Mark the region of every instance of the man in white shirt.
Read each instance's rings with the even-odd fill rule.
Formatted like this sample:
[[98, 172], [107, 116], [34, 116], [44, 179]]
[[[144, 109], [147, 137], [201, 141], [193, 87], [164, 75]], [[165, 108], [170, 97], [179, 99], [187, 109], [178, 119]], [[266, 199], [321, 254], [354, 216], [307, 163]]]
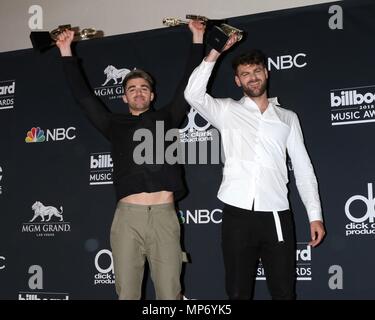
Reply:
[[[317, 182], [311, 162], [305, 147], [298, 117], [294, 112], [280, 107], [276, 98], [267, 98], [268, 73], [264, 54], [258, 50], [252, 50], [241, 55], [232, 62], [237, 86], [242, 88], [244, 95], [240, 100], [214, 98], [205, 91], [215, 63], [222, 53], [212, 49], [202, 62], [194, 71], [185, 90], [185, 98], [206, 120], [219, 129], [221, 134], [225, 160], [222, 182], [217, 197], [225, 203], [222, 226], [222, 247], [224, 260], [226, 289], [229, 299], [252, 299], [254, 283], [258, 263], [260, 258], [264, 268], [270, 293], [273, 299], [295, 299], [295, 250], [296, 245], [293, 220], [287, 196], [288, 171], [286, 163], [287, 152], [292, 162], [298, 190], [306, 209], [310, 223], [311, 237], [310, 246], [315, 247], [321, 242], [325, 234]], [[237, 41], [233, 35], [228, 41], [222, 52], [227, 50]]]

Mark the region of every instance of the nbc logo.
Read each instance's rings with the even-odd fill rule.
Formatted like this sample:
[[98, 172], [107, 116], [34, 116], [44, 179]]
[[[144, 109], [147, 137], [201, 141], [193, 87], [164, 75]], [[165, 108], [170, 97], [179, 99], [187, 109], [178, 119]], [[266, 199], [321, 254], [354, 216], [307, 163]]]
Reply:
[[178, 213], [178, 217], [180, 224], [210, 224], [208, 223], [220, 224], [222, 221], [222, 210], [220, 209], [215, 209], [211, 210], [205, 209], [195, 209], [194, 211], [190, 210], [180, 210]]
[[51, 141], [55, 141], [72, 140], [76, 138], [76, 136], [74, 133], [76, 129], [75, 127], [63, 128], [46, 129], [46, 132], [39, 127], [32, 127], [27, 133], [25, 140], [26, 143], [31, 143], [42, 142], [47, 141], [47, 142]]
[[293, 56], [291, 55], [286, 55], [278, 56], [274, 59], [273, 60], [270, 56], [268, 59], [268, 70], [272, 71], [272, 68], [279, 70], [290, 69], [294, 67], [297, 68], [304, 68], [307, 64], [306, 59], [307, 55], [304, 53], [299, 53]]
[[25, 140], [26, 143], [43, 142], [45, 141], [45, 137], [44, 132], [40, 127], [33, 127], [29, 132], [28, 130]]

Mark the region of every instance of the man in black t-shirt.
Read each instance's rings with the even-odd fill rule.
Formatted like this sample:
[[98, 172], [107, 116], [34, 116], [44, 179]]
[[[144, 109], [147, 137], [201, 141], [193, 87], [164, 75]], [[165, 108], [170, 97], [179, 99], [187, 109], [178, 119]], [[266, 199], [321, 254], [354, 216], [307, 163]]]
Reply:
[[[189, 107], [182, 95], [190, 74], [203, 58], [203, 38], [205, 27], [200, 21], [189, 21], [189, 28], [193, 35], [193, 43], [185, 70], [171, 103], [155, 111], [150, 107], [154, 98], [153, 79], [143, 70], [135, 70], [127, 74], [123, 82], [124, 90], [123, 101], [129, 105], [130, 114], [113, 114], [95, 95], [84, 80], [76, 57], [72, 56], [71, 45], [74, 35], [72, 31], [65, 31], [60, 35], [56, 44], [60, 50], [64, 70], [68, 84], [76, 100], [94, 126], [111, 142], [114, 167], [114, 183], [118, 202], [111, 229], [111, 243], [114, 265], [116, 291], [120, 299], [140, 299], [145, 259], [148, 259], [157, 299], [180, 300], [180, 277], [183, 255], [180, 244], [180, 227], [173, 203], [180, 198], [184, 190], [179, 164], [159, 163], [146, 163], [140, 164], [135, 161], [133, 153], [137, 145], [133, 135], [140, 129], [148, 129], [154, 136], [159, 121], [163, 124], [164, 131], [179, 127]], [[169, 147], [166, 141], [165, 148]]]

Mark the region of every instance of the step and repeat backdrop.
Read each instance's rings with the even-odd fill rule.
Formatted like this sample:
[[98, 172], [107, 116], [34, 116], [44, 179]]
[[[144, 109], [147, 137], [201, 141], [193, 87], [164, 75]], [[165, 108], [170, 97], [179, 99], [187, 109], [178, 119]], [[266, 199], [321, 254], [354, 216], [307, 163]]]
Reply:
[[[375, 267], [374, 243], [375, 229], [374, 166], [375, 150], [371, 141], [375, 131], [375, 80], [374, 71], [375, 3], [371, 1], [344, 1], [294, 9], [230, 18], [227, 23], [245, 31], [246, 37], [221, 59], [208, 89], [213, 96], [240, 98], [242, 94], [235, 84], [231, 63], [233, 57], [249, 48], [261, 48], [267, 55], [270, 74], [270, 96], [277, 96], [281, 105], [298, 113], [309, 153], [317, 175], [327, 233], [324, 243], [317, 248], [308, 247], [310, 237], [307, 216], [295, 186], [293, 168], [290, 163], [290, 200], [296, 226], [297, 240], [296, 261], [297, 299], [375, 299], [373, 271]], [[112, 181], [112, 163], [110, 145], [88, 121], [71, 95], [64, 78], [58, 51], [56, 47], [42, 54], [31, 50], [0, 53], [0, 299], [30, 300], [53, 299], [116, 299], [109, 232], [116, 203]], [[186, 151], [186, 157], [203, 146], [209, 149], [209, 163], [199, 162], [199, 154], [184, 165], [186, 184], [190, 193], [177, 205], [182, 231], [182, 245], [191, 260], [184, 267], [182, 280], [185, 299], [226, 299], [220, 233], [223, 204], [215, 197], [222, 178], [222, 165], [217, 154], [212, 152], [220, 142], [216, 130], [191, 109], [180, 131], [181, 145]], [[128, 112], [122, 98], [121, 80], [126, 72], [136, 67], [149, 71], [157, 81], [155, 110], [170, 100], [183, 70], [191, 40], [191, 34], [186, 26], [182, 26], [79, 42], [75, 47], [92, 90], [114, 112]], [[255, 299], [270, 299], [261, 265], [257, 273]], [[146, 271], [144, 297], [153, 300], [153, 286]]]

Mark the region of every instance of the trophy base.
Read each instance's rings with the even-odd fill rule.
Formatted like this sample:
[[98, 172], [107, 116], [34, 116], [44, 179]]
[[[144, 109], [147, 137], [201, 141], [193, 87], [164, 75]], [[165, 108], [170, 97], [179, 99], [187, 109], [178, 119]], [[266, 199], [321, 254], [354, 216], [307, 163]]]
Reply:
[[217, 26], [213, 26], [213, 27], [209, 34], [207, 39], [207, 43], [214, 49], [219, 52], [221, 52], [223, 49], [229, 38], [225, 32], [220, 28]]
[[51, 47], [53, 45], [53, 41], [48, 31], [32, 31], [30, 34], [30, 38], [34, 49], [40, 52], [44, 51]]

